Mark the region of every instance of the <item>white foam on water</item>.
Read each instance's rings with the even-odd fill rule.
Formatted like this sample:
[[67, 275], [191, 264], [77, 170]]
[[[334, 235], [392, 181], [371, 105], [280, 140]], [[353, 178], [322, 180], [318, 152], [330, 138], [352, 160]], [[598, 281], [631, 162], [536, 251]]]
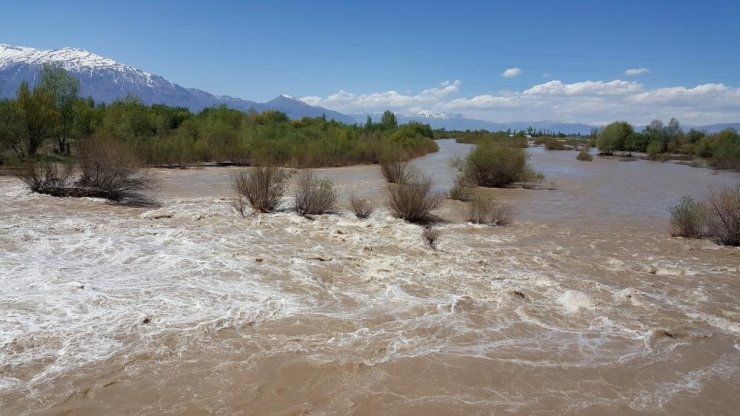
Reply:
[[595, 306], [593, 299], [583, 292], [572, 290], [567, 290], [557, 298], [557, 302], [569, 313], [575, 313], [582, 309], [593, 309]]

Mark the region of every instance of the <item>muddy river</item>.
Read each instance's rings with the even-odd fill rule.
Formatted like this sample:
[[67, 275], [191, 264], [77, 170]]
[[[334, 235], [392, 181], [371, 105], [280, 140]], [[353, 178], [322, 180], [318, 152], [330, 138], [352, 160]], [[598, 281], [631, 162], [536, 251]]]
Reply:
[[[115, 206], [96, 199], [60, 199], [27, 193], [14, 178], [0, 176], [0, 415], [560, 415], [733, 415], [740, 407], [740, 249], [668, 236], [668, 208], [686, 193], [701, 199], [709, 188], [736, 184], [739, 175], [668, 163], [607, 160], [576, 162], [574, 152], [529, 148], [531, 165], [546, 176], [544, 189], [502, 189], [493, 194], [511, 205], [515, 220], [509, 228], [465, 224], [463, 202], [446, 201], [436, 251], [423, 244], [421, 228], [390, 217], [382, 205], [384, 189], [377, 165], [317, 170], [318, 175], [333, 177], [342, 192], [339, 212], [309, 220], [288, 212], [241, 217], [229, 206], [231, 167], [157, 171], [156, 207]], [[470, 146], [442, 140], [439, 152], [413, 161], [442, 190], [450, 187], [454, 173], [448, 160], [468, 153]], [[356, 220], [343, 205], [347, 194], [368, 195], [379, 207], [369, 220]]]

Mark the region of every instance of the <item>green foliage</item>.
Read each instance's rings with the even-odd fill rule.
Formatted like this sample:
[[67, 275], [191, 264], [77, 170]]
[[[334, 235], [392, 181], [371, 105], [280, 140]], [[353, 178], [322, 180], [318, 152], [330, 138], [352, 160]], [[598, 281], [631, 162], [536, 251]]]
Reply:
[[491, 187], [502, 187], [523, 179], [531, 172], [527, 168], [525, 150], [509, 144], [500, 142], [483, 141], [468, 155], [464, 169], [465, 176], [472, 182], [480, 186]]
[[590, 153], [588, 149], [583, 149], [581, 150], [580, 150], [576, 158], [577, 160], [582, 161], [593, 161], [593, 157]]
[[23, 82], [20, 86], [16, 98], [18, 121], [18, 135], [12, 145], [20, 161], [34, 156], [47, 138], [51, 135], [54, 129], [56, 117], [54, 106], [53, 96], [46, 90], [37, 86], [31, 91], [27, 83]]
[[689, 238], [700, 238], [705, 234], [704, 230], [706, 222], [706, 218], [704, 206], [701, 203], [694, 200], [689, 196], [683, 196], [679, 203], [670, 209], [671, 235]]
[[718, 168], [740, 170], [740, 136], [735, 130], [727, 129], [711, 137], [710, 140], [712, 141], [711, 148], [712, 155], [710, 161], [713, 166]]
[[458, 143], [462, 143], [477, 144], [485, 142], [499, 142], [511, 144], [518, 147], [524, 148], [528, 147], [527, 138], [522, 134], [511, 135], [505, 132], [490, 132], [486, 130], [479, 130], [469, 131], [455, 131], [445, 132], [445, 137], [454, 137]]
[[740, 184], [733, 187], [726, 187], [709, 191], [705, 202], [697, 202], [688, 196], [684, 196], [677, 205], [670, 209], [671, 235], [692, 238], [709, 238], [720, 244], [735, 246], [740, 246]]
[[635, 132], [629, 123], [622, 121], [618, 121], [607, 125], [603, 131], [599, 135], [596, 142], [598, 149], [605, 154], [611, 154], [616, 150], [626, 150], [627, 139]]
[[57, 138], [57, 142], [55, 151], [58, 153], [69, 153], [68, 138], [72, 135], [75, 118], [75, 102], [79, 99], [80, 82], [77, 78], [69, 74], [66, 70], [61, 67], [50, 64], [43, 64], [40, 74], [40, 88], [48, 92], [53, 98], [57, 119], [55, 124], [53, 133]]
[[473, 196], [473, 187], [476, 185], [472, 183], [471, 184], [469, 178], [465, 174], [461, 173], [455, 179], [452, 187], [448, 193], [448, 198], [455, 200], [464, 201], [462, 202], [470, 201]]
[[398, 127], [398, 125], [396, 117], [394, 113], [390, 111], [386, 110], [383, 114], [381, 120], [381, 124], [384, 129], [394, 129]]

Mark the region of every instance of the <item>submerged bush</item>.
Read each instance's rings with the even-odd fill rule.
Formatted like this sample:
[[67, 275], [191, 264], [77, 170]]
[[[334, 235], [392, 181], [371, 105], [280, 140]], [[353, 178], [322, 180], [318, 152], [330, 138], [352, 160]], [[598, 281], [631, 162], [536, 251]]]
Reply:
[[33, 192], [42, 193], [50, 188], [54, 188], [63, 187], [69, 185], [72, 177], [74, 166], [70, 163], [61, 164], [52, 162], [47, 160], [40, 162], [30, 159], [20, 165], [20, 166], [15, 172], [15, 176], [19, 179]]
[[593, 157], [587, 149], [582, 149], [578, 154], [576, 158], [577, 160], [582, 161], [593, 161]]
[[279, 206], [283, 195], [285, 191], [285, 182], [287, 178], [287, 174], [283, 171], [275, 167], [269, 166], [261, 166], [246, 170], [241, 170], [233, 173], [231, 179], [231, 185], [233, 190], [239, 195], [246, 198], [253, 210], [264, 213], [276, 210]]
[[387, 183], [404, 183], [408, 181], [413, 174], [411, 167], [408, 163], [400, 161], [385, 161], [380, 164], [382, 176], [383, 176]]
[[503, 226], [511, 223], [511, 211], [509, 207], [496, 201], [492, 196], [481, 194], [476, 194], [471, 200], [468, 210], [466, 220], [475, 224], [485, 224]]
[[465, 202], [469, 201], [472, 197], [473, 190], [472, 189], [474, 185], [470, 183], [469, 179], [463, 174], [459, 174], [455, 179], [452, 187], [448, 193], [448, 198]]
[[566, 150], [566, 146], [564, 142], [560, 140], [553, 138], [545, 138], [547, 139], [543, 140], [543, 144], [546, 150]]
[[318, 215], [323, 214], [333, 209], [337, 198], [337, 191], [333, 181], [327, 178], [315, 178], [311, 172], [307, 170], [302, 173], [297, 184], [294, 195], [294, 211], [300, 215]]
[[16, 173], [17, 177], [22, 180], [31, 191], [62, 197], [98, 197], [118, 201], [128, 194], [150, 188], [153, 183], [153, 179], [138, 161], [123, 144], [112, 140], [98, 139], [91, 139], [81, 142], [78, 146], [77, 162], [53, 162], [46, 159], [40, 163], [31, 159], [23, 163]]
[[111, 199], [120, 199], [124, 194], [149, 188], [152, 184], [152, 179], [142, 165], [124, 145], [117, 141], [104, 139], [90, 139], [81, 143], [78, 147], [78, 161], [81, 175], [77, 185], [103, 191], [110, 194]]
[[432, 187], [431, 180], [423, 176], [420, 176], [405, 183], [391, 184], [388, 185], [388, 206], [393, 216], [400, 218], [413, 223], [428, 223], [433, 220], [432, 211], [440, 206], [443, 199], [443, 195], [433, 192]]
[[436, 242], [440, 235], [439, 230], [428, 226], [423, 228], [422, 237], [429, 247], [436, 250]]
[[670, 209], [671, 236], [676, 236], [690, 238], [701, 238], [705, 233], [706, 218], [704, 206], [701, 203], [694, 200], [689, 196], [683, 196], [679, 203]]
[[720, 244], [740, 246], [740, 183], [738, 185], [717, 190], [711, 190], [707, 196], [707, 200], [703, 203], [697, 202], [685, 195], [678, 204], [671, 208], [671, 235], [692, 238], [698, 238], [705, 237], [711, 239]]
[[506, 143], [496, 142], [482, 142], [469, 154], [465, 164], [464, 173], [468, 179], [480, 186], [491, 187], [502, 187], [524, 179], [528, 172], [526, 164], [526, 157], [524, 149]]
[[727, 245], [740, 246], [740, 183], [734, 187], [730, 187], [719, 190], [713, 190], [709, 192], [706, 205], [707, 214], [708, 233], [710, 237], [719, 243]]
[[349, 205], [351, 209], [357, 218], [362, 219], [366, 219], [372, 214], [373, 210], [373, 205], [368, 199], [359, 197], [355, 195], [351, 195], [349, 198]]

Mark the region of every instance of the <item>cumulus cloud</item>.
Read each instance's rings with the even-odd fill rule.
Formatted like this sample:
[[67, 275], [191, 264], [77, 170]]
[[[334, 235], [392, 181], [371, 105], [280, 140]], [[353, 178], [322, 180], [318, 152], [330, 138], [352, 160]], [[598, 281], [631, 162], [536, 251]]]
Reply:
[[444, 98], [459, 91], [461, 81], [455, 80], [453, 81], [445, 81], [432, 88], [423, 90], [417, 94], [403, 94], [393, 90], [366, 94], [357, 94], [341, 90], [337, 93], [324, 98], [315, 96], [302, 97], [301, 100], [310, 105], [317, 105], [346, 112], [365, 111], [376, 111], [388, 109], [401, 111], [410, 107], [419, 108], [426, 106], [432, 106]]
[[645, 68], [630, 68], [626, 70], [625, 70], [624, 74], [627, 76], [637, 76], [646, 75], [650, 73], [649, 69]]
[[503, 91], [467, 96], [460, 96], [461, 81], [449, 81], [415, 93], [400, 93], [396, 91], [357, 94], [341, 90], [326, 97], [304, 97], [302, 101], [347, 113], [362, 113], [383, 111], [387, 109], [405, 113], [422, 113], [437, 112], [460, 113], [468, 117], [500, 122], [513, 121], [553, 120], [560, 121], [566, 120], [593, 123], [608, 122], [619, 119], [637, 123], [645, 123], [655, 118], [668, 119], [675, 117], [685, 124], [707, 124], [725, 122], [737, 122], [740, 111], [740, 88], [718, 83], [709, 83], [692, 86], [679, 86], [656, 88], [649, 88], [639, 82], [626, 80], [566, 82], [558, 80], [551, 80], [520, 91]]
[[522, 72], [521, 68], [516, 67], [512, 67], [505, 70], [501, 75], [502, 76], [507, 78], [511, 78], [519, 76]]

